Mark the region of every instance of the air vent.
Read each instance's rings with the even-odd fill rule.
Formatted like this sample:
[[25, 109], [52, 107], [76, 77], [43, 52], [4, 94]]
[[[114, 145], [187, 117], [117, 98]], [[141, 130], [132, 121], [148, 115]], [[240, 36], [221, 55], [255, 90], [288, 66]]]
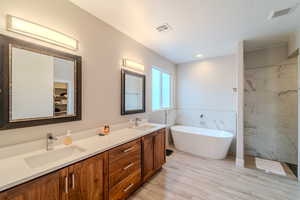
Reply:
[[159, 32], [167, 32], [171, 30], [172, 29], [170, 25], [166, 23], [167, 24], [164, 24], [160, 26], [159, 26], [155, 29]]
[[269, 17], [270, 20], [273, 19], [287, 15], [291, 14], [298, 6], [300, 4], [298, 4], [294, 6], [289, 8], [281, 9], [283, 10], [272, 11]]

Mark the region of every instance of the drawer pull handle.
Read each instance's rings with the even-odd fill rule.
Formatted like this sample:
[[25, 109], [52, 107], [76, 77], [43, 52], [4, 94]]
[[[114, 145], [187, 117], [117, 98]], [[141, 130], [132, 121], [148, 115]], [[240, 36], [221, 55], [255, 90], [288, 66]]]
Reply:
[[123, 151], [125, 153], [126, 153], [134, 149], [134, 147], [130, 147], [132, 148], [129, 148]]
[[68, 178], [69, 177], [65, 176], [65, 193], [68, 194], [68, 186], [69, 188], [68, 183]]
[[72, 176], [72, 189], [75, 189], [75, 174], [73, 172], [71, 176]]
[[134, 165], [134, 163], [130, 163], [130, 164], [123, 168], [123, 170], [127, 170], [128, 169]]
[[122, 191], [127, 192], [128, 192], [128, 190], [132, 188], [134, 185], [132, 182], [127, 188]]

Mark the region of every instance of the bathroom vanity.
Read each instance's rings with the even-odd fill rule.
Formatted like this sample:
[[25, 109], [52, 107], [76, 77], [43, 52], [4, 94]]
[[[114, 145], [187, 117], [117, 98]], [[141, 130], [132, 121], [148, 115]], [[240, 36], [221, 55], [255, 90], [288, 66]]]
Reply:
[[[30, 181], [17, 185], [17, 182], [12, 183], [13, 187], [1, 185], [2, 189], [6, 187], [0, 194], [0, 200], [94, 200], [120, 200], [128, 197], [146, 181], [158, 171], [166, 161], [165, 152], [165, 128], [162, 126], [153, 131], [147, 132], [132, 130], [132, 134], [128, 134], [121, 144], [119, 141], [112, 142], [114, 136], [105, 136], [101, 138], [100, 136], [93, 136], [100, 138], [99, 141], [103, 141], [102, 148], [95, 152], [89, 151], [89, 153], [81, 154], [81, 157], [78, 156], [79, 161], [70, 160], [67, 164], [62, 162], [60, 166], [54, 166], [49, 169], [48, 167], [33, 169], [30, 177], [23, 177], [23, 182], [26, 178]], [[82, 146], [96, 146], [95, 137], [88, 140], [81, 142]], [[108, 146], [104, 147], [104, 143], [110, 143], [110, 147]], [[94, 144], [87, 144], [93, 140]], [[130, 129], [125, 130], [129, 133]], [[46, 171], [51, 171], [47, 174]], [[32, 180], [36, 175], [37, 177]]]
[[[57, 145], [53, 148], [54, 140], [59, 140], [48, 132], [46, 146], [43, 141], [34, 141], [29, 144], [22, 144], [11, 147], [0, 149], [0, 200], [122, 200], [128, 197], [159, 170], [166, 161], [165, 152], [165, 125], [149, 124], [138, 126], [137, 120], [135, 128], [124, 128], [105, 136], [98, 136], [96, 130], [82, 133], [82, 137], [69, 146]], [[71, 54], [52, 49], [0, 34], [0, 130], [4, 130], [75, 121], [81, 120], [82, 96], [82, 75], [81, 56]], [[122, 90], [121, 115], [126, 115], [146, 112], [145, 87], [145, 75], [123, 69], [121, 70]], [[43, 145], [48, 148], [42, 149]]]

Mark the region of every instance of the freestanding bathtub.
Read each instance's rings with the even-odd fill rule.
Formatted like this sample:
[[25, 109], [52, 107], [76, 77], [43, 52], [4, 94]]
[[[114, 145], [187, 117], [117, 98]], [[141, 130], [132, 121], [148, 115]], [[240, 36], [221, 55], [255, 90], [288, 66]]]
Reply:
[[224, 159], [227, 154], [233, 138], [233, 134], [229, 132], [218, 130], [209, 129], [201, 128], [186, 126], [172, 126], [171, 129], [175, 145], [178, 150], [186, 152], [203, 157], [207, 158], [216, 159]]

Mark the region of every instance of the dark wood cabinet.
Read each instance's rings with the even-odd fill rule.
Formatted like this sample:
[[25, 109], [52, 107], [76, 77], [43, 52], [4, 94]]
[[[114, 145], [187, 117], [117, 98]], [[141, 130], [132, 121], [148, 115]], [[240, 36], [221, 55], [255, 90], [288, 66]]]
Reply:
[[109, 151], [109, 200], [121, 200], [125, 199], [140, 186], [141, 182], [141, 138], [136, 140], [128, 143], [115, 148]]
[[25, 184], [16, 187], [5, 192], [0, 193], [0, 200], [105, 200], [108, 194], [107, 181], [106, 182], [107, 174], [107, 153], [104, 153], [88, 159], [75, 164], [56, 172], [50, 174]]
[[61, 200], [105, 200], [108, 192], [106, 177], [107, 179], [107, 153], [104, 153], [72, 165], [65, 169], [61, 171], [60, 175], [61, 195]]
[[16, 187], [0, 194], [0, 200], [58, 200], [60, 199], [59, 178], [60, 177], [59, 172], [57, 172], [46, 176], [36, 179], [35, 180]]
[[143, 145], [143, 181], [145, 181], [149, 179], [156, 171], [160, 169], [165, 162], [166, 161], [165, 152], [165, 129], [162, 129], [149, 135], [142, 137]]
[[165, 145], [165, 129], [161, 129], [163, 130], [159, 130], [155, 136], [154, 143], [154, 166], [155, 170], [160, 169], [166, 161], [166, 157], [165, 152], [166, 154]]
[[142, 140], [143, 142], [143, 181], [145, 181], [153, 175], [154, 171], [154, 148], [155, 134], [149, 134], [151, 135], [144, 136]]
[[119, 146], [105, 152], [71, 165], [67, 167], [29, 182], [0, 193], [0, 200], [122, 200], [127, 198], [147, 180], [157, 172], [166, 161], [165, 154], [165, 129], [160, 130], [143, 137]]
[[110, 200], [123, 200], [130, 196], [140, 185], [141, 181], [141, 172], [137, 170], [130, 175], [124, 179], [119, 183], [117, 185], [110, 189], [109, 194], [110, 192], [109, 199]]

